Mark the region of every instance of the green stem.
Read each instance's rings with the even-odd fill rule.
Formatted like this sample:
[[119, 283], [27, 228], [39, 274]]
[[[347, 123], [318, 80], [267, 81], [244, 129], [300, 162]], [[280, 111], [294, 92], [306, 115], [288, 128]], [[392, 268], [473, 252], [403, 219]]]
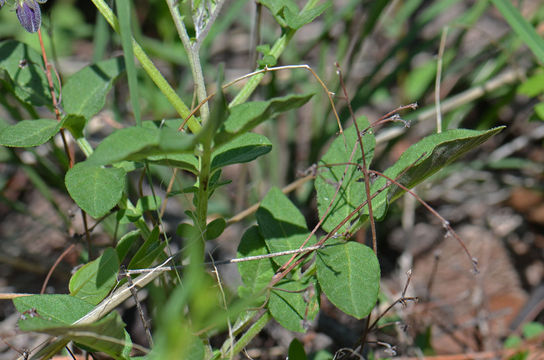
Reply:
[[[262, 73], [252, 77], [232, 101], [228, 106], [231, 107], [238, 105], [245, 102], [251, 95], [255, 90], [266, 73]], [[293, 29], [289, 29], [275, 42], [270, 52], [270, 55], [274, 56], [275, 59], [279, 59], [280, 55], [281, 55], [292, 38], [297, 31]], [[309, 10], [316, 6], [319, 2], [319, 0], [309, 0], [304, 7], [302, 11]]]
[[[231, 107], [244, 103], [251, 95], [255, 90], [266, 73], [261, 73], [254, 76], [246, 83], [242, 89], [231, 102], [228, 107]], [[275, 57], [274, 58], [278, 59], [285, 49], [287, 45], [294, 35], [296, 31], [292, 30], [289, 30], [278, 39], [273, 46], [269, 54]]]
[[258, 335], [260, 332], [271, 319], [272, 317], [267, 310], [242, 336], [234, 346], [230, 352], [223, 357], [226, 358], [230, 358], [234, 355], [242, 351], [254, 337]]
[[[190, 39], [181, 15], [178, 8], [180, 2], [176, 0], [166, 0], [173, 20], [180, 38], [187, 54], [195, 85], [195, 89], [199, 102], [203, 102], [207, 97], [206, 87], [199, 55], [198, 46], [193, 46]], [[201, 118], [203, 123], [205, 123], [209, 117], [209, 107], [207, 102], [205, 102], [200, 109]]]
[[[134, 54], [139, 61], [146, 72], [182, 118], [186, 118], [190, 113], [189, 107], [188, 108], [149, 58], [145, 52], [133, 37], [132, 42]], [[119, 34], [119, 24], [117, 18], [104, 0], [92, 0], [93, 3], [104, 17], [113, 29], [115, 31]], [[188, 126], [192, 133], [197, 133], [201, 130], [201, 126], [198, 121], [191, 117], [188, 122]]]

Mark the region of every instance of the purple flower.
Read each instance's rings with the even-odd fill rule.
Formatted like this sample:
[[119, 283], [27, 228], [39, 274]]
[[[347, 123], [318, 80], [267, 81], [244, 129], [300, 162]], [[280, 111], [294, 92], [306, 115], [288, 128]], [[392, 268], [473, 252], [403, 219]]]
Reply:
[[[16, 11], [17, 16], [21, 24], [28, 32], [33, 33], [38, 31], [40, 27], [41, 23], [41, 13], [39, 5], [36, 0], [18, 0]], [[6, 0], [0, 0], [2, 3]]]

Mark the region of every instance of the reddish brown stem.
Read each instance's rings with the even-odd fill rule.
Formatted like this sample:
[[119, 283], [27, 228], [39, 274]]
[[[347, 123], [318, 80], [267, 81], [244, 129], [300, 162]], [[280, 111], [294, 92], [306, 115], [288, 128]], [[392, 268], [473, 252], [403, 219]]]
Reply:
[[[59, 105], [57, 99], [51, 74], [51, 67], [48, 61], [41, 33], [41, 29], [38, 30], [38, 35], [43, 58], [46, 76], [52, 100], [52, 103], [57, 121], [61, 122], [61, 115], [59, 109]], [[69, 161], [69, 168], [72, 168], [74, 164], [74, 157], [73, 152], [70, 148], [67, 141], [66, 136], [63, 129], [61, 129], [60, 132], [63, 143], [64, 149], [68, 157]]]
[[48, 283], [52, 274], [62, 259], [73, 249], [75, 245], [71, 244], [57, 259], [53, 265], [50, 269], [45, 279], [41, 289], [40, 294], [44, 294]]

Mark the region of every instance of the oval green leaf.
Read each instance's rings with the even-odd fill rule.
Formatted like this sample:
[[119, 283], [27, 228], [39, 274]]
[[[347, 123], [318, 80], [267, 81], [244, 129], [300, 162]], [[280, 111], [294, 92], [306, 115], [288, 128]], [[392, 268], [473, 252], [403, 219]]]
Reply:
[[342, 311], [358, 319], [362, 319], [370, 313], [377, 301], [380, 283], [380, 267], [376, 256], [370, 248], [357, 242], [335, 242], [317, 251], [317, 276], [321, 287], [329, 300]]
[[24, 120], [17, 123], [15, 125], [3, 127], [0, 131], [0, 145], [11, 147], [29, 147], [41, 145], [46, 142], [59, 132], [62, 125], [62, 123], [52, 119], [37, 119], [35, 120]]
[[66, 173], [65, 182], [68, 191], [73, 200], [86, 212], [93, 217], [96, 218], [103, 216], [115, 206], [121, 198], [125, 185], [125, 173], [122, 169], [116, 168], [104, 168], [97, 166], [86, 165], [85, 163], [78, 163]]

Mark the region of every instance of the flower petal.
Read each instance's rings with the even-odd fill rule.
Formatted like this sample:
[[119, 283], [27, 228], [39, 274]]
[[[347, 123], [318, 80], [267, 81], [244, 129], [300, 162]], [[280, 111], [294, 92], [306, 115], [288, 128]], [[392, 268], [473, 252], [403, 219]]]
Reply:
[[41, 23], [41, 13], [40, 8], [36, 0], [24, 0], [16, 7], [16, 13], [19, 20], [21, 24], [28, 32], [33, 33], [39, 30]]

